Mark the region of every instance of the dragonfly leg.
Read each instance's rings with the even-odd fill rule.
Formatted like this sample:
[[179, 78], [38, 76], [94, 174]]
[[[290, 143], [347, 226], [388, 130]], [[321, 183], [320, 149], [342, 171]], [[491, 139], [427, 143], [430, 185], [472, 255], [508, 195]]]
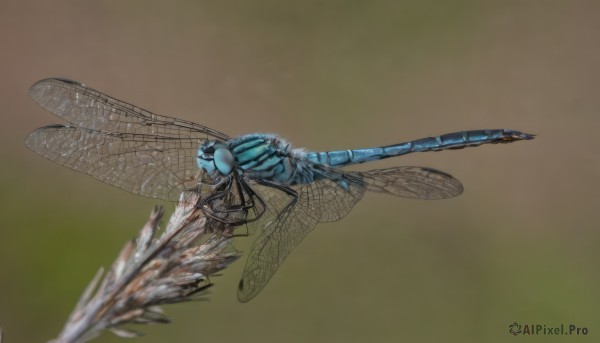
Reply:
[[[266, 210], [266, 205], [263, 199], [260, 194], [256, 193], [247, 183], [242, 180], [239, 184], [240, 184], [243, 189], [249, 196], [249, 208], [255, 208], [256, 210], [258, 204], [259, 212], [255, 213], [256, 217], [251, 219], [247, 222], [257, 221], [265, 212]], [[254, 198], [256, 200], [256, 204], [255, 202]]]
[[227, 178], [217, 185], [214, 191], [200, 201], [198, 205], [208, 217], [229, 225], [238, 225], [242, 224], [234, 220], [231, 220], [218, 215], [220, 214], [232, 212], [228, 208], [222, 209], [215, 209], [216, 206], [225, 204], [228, 201], [225, 199], [230, 192], [232, 187], [232, 182], [231, 178]]
[[[258, 219], [265, 211], [266, 207], [264, 202], [260, 196], [236, 174], [234, 174], [216, 186], [215, 190], [203, 199], [200, 204], [207, 216], [224, 223], [234, 226], [239, 226]], [[253, 215], [249, 217], [249, 212], [254, 209]]]

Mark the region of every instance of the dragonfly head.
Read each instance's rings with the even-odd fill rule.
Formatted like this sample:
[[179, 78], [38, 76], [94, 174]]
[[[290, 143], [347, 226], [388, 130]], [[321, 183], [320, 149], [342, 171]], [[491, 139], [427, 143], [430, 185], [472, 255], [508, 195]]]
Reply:
[[235, 160], [233, 155], [226, 144], [215, 140], [205, 140], [198, 150], [197, 161], [199, 168], [204, 170], [212, 178], [219, 176], [226, 176], [230, 175], [233, 169]]

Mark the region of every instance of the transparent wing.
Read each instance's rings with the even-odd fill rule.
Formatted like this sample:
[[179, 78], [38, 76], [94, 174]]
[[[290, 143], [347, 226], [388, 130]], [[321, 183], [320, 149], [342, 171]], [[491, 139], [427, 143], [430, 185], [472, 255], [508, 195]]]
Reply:
[[318, 221], [319, 213], [313, 206], [303, 206], [297, 202], [295, 197], [276, 191], [261, 192], [263, 197], [268, 192], [267, 211], [257, 222], [249, 224], [251, 232], [257, 227], [259, 235], [251, 247], [238, 289], [238, 301], [247, 302], [259, 294], [266, 285], [287, 256], [316, 225]]
[[99, 132], [95, 130], [59, 125], [38, 128], [27, 137], [26, 144], [30, 149], [48, 159], [70, 168], [92, 176], [100, 181], [139, 195], [174, 201], [178, 200], [181, 191], [197, 185], [199, 172], [196, 162], [197, 144], [195, 139], [171, 139], [141, 134]]
[[463, 189], [459, 181], [448, 174], [437, 170], [419, 167], [399, 167], [361, 172], [344, 172], [314, 164], [315, 172], [322, 179], [308, 185], [293, 186], [296, 196], [289, 195], [283, 192], [264, 187], [257, 189], [267, 204], [267, 211], [257, 222], [251, 223], [251, 227], [263, 228], [251, 249], [238, 290], [238, 299], [243, 302], [249, 301], [262, 290], [288, 255], [318, 223], [338, 220], [345, 216], [362, 197], [367, 190], [409, 198], [426, 199], [441, 199], [459, 195]]
[[420, 167], [402, 166], [383, 169], [379, 169], [362, 172], [346, 172], [346, 174], [351, 175], [361, 180], [368, 191], [383, 193], [407, 198], [432, 200], [450, 198], [460, 195], [463, 191], [463, 187], [459, 180], [446, 173], [435, 169]]
[[292, 186], [296, 194], [290, 195], [280, 191], [263, 187], [257, 190], [267, 205], [267, 212], [256, 222], [249, 225], [263, 229], [251, 248], [238, 290], [238, 299], [242, 302], [247, 302], [259, 294], [289, 254], [319, 222], [337, 220], [348, 214], [351, 209], [364, 195], [365, 189], [360, 181], [353, 177], [348, 177], [343, 173], [330, 171], [321, 171], [326, 178], [307, 185]]
[[29, 93], [32, 99], [42, 107], [62, 118], [73, 126], [99, 131], [106, 132], [141, 134], [167, 138], [197, 139], [199, 143], [209, 136], [223, 140], [230, 139], [226, 134], [192, 122], [153, 113], [130, 104], [111, 97], [75, 81], [54, 78], [39, 81], [31, 87]]

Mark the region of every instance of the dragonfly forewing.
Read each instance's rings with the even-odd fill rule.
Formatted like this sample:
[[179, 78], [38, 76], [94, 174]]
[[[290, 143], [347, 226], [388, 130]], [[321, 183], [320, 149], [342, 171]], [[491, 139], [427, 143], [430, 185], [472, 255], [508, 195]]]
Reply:
[[231, 139], [227, 135], [218, 131], [193, 122], [154, 113], [117, 99], [75, 81], [64, 79], [51, 78], [36, 82], [30, 89], [29, 93], [31, 98], [43, 108], [63, 119], [67, 122], [76, 127], [111, 133], [129, 133], [156, 137], [178, 139], [176, 138], [195, 139], [200, 142], [209, 137], [224, 140]]

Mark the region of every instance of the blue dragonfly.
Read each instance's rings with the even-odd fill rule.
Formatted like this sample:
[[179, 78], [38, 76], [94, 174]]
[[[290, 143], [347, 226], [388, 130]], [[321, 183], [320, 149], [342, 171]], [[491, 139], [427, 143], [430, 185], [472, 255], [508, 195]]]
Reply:
[[[283, 139], [273, 134], [253, 133], [234, 138], [215, 130], [189, 121], [156, 114], [109, 96], [75, 81], [54, 78], [39, 81], [31, 87], [29, 94], [40, 106], [62, 118], [67, 123], [47, 126], [34, 131], [26, 138], [26, 145], [33, 151], [52, 161], [89, 175], [101, 181], [138, 195], [174, 201], [185, 191], [203, 192], [199, 204], [208, 217], [232, 225], [247, 224], [258, 236], [252, 246], [238, 289], [238, 299], [243, 302], [249, 301], [263, 289], [287, 256], [318, 223], [336, 221], [345, 216], [367, 191], [417, 199], [442, 199], [457, 196], [463, 192], [462, 184], [449, 174], [431, 168], [404, 166], [364, 171], [342, 171], [340, 167], [418, 152], [457, 149], [489, 143], [505, 143], [532, 139], [533, 135], [506, 129], [463, 131], [381, 147], [321, 152], [308, 152], [303, 149], [295, 149]], [[210, 192], [202, 191], [204, 185], [209, 185]]]

